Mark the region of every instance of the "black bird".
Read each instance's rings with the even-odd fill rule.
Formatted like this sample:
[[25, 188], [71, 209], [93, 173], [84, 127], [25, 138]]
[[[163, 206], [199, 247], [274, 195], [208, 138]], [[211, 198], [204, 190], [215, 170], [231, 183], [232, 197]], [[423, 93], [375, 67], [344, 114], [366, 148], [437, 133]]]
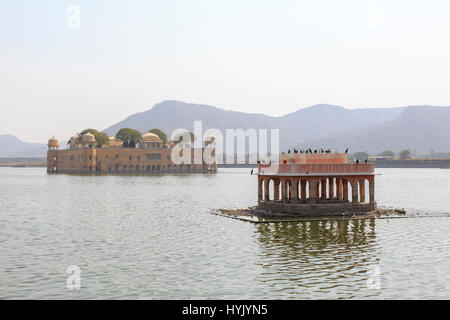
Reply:
[[346, 154], [348, 151], [348, 147], [345, 151]]
[[317, 150], [314, 150], [314, 153], [317, 153]]
[[313, 153], [311, 149], [309, 147], [309, 153]]
[[253, 173], [253, 169], [251, 169], [251, 176]]
[[356, 164], [360, 163], [359, 162], [358, 158], [356, 161]]
[[367, 157], [365, 160], [365, 163], [369, 162], [368, 161]]
[[257, 160], [257, 164], [260, 164], [260, 160]]
[[290, 149], [289, 148], [288, 153], [290, 153]]

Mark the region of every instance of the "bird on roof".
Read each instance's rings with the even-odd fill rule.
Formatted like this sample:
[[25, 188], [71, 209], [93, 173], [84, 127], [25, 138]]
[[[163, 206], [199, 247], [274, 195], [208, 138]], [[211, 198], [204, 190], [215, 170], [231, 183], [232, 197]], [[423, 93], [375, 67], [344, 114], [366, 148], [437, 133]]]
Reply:
[[253, 173], [253, 169], [251, 169], [251, 176]]
[[367, 157], [365, 160], [365, 163], [369, 162], [368, 161]]
[[346, 154], [348, 151], [348, 147], [345, 151]]
[[314, 150], [314, 153], [317, 153], [317, 150]]
[[360, 163], [359, 162], [358, 158], [356, 161], [356, 164]]
[[290, 153], [290, 148], [288, 151], [289, 155]]

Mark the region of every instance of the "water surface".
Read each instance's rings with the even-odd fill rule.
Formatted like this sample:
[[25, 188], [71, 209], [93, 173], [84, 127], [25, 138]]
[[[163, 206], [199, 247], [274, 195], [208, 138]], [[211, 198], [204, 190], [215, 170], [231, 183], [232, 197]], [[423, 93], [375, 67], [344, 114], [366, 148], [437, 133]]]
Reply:
[[[450, 298], [450, 218], [450, 170], [432, 169], [376, 169], [382, 175], [376, 177], [376, 201], [383, 206], [405, 208], [411, 213], [420, 213], [418, 218], [379, 220], [333, 220], [286, 223], [254, 224], [212, 215], [209, 210], [216, 208], [243, 208], [257, 204], [257, 176], [250, 176], [248, 169], [222, 169], [215, 175], [109, 176], [47, 175], [43, 168], [0, 168], [0, 299], [37, 298], [88, 299], [103, 298], [148, 299], [270, 299], [407, 298]], [[81, 289], [73, 290], [66, 289], [66, 268], [75, 264], [81, 268]]]

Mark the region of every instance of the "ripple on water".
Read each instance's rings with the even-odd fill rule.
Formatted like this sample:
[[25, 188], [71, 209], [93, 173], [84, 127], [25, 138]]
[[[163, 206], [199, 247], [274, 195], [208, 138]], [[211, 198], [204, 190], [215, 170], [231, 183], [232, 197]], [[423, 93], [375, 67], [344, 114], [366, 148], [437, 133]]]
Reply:
[[[0, 168], [0, 256], [0, 298], [96, 299], [101, 298], [175, 299], [180, 298], [254, 299], [263, 298], [277, 299], [412, 298], [450, 298], [450, 277], [447, 272], [450, 265], [450, 219], [435, 217], [413, 219], [304, 221], [293, 223], [253, 224], [211, 215], [209, 211], [215, 208], [244, 208], [255, 204], [256, 177], [248, 175], [248, 170], [224, 170], [216, 175], [135, 177], [117, 176], [91, 177], [87, 176], [47, 175], [43, 169], [20, 169]], [[377, 179], [377, 201], [388, 206], [443, 212], [449, 212], [450, 171], [393, 169], [384, 171]], [[73, 291], [66, 289], [67, 267], [74, 264], [80, 266], [82, 289]], [[380, 269], [380, 288], [368, 287], [369, 272], [374, 266]], [[423, 181], [439, 175], [439, 183], [431, 184], [428, 201], [422, 197]]]

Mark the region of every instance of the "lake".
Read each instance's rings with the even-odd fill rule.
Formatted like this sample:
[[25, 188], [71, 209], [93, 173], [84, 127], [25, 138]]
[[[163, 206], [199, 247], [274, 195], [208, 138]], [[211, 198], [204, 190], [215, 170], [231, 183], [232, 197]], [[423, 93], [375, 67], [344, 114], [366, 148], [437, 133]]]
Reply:
[[[375, 198], [379, 206], [405, 208], [413, 218], [352, 220], [329, 219], [282, 223], [255, 224], [209, 214], [212, 208], [244, 208], [255, 205], [257, 200], [257, 176], [250, 176], [250, 169], [221, 169], [214, 175], [108, 176], [47, 175], [44, 168], [0, 168], [0, 299], [217, 299], [433, 299], [450, 299], [450, 170], [434, 169], [377, 169]], [[81, 288], [73, 290], [67, 288], [67, 268], [74, 265], [80, 269]]]

